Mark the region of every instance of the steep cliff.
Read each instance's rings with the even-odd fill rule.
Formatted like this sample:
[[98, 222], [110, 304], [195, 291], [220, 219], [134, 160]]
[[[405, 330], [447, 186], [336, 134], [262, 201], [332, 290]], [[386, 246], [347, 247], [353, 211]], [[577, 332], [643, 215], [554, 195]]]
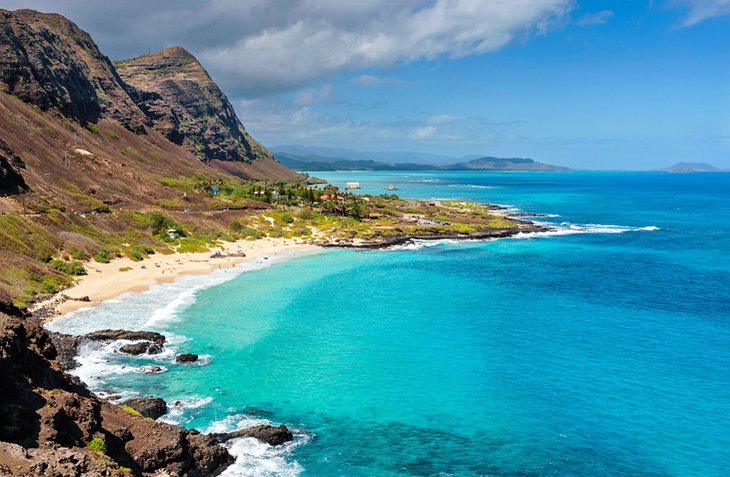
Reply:
[[0, 196], [5, 195], [10, 195], [24, 192], [29, 189], [20, 171], [21, 169], [25, 169], [25, 165], [21, 158], [0, 138]]
[[8, 11], [0, 9], [0, 90], [37, 106], [43, 111], [54, 110], [66, 117], [82, 123], [95, 123], [103, 117], [115, 120], [128, 129], [139, 133], [143, 131], [148, 119], [130, 96], [130, 91], [119, 77], [111, 61], [101, 53], [91, 37], [72, 22], [60, 15], [39, 13], [31, 10]]
[[250, 162], [257, 159], [271, 159], [271, 154], [248, 134], [236, 115], [232, 106], [224, 94], [193, 55], [180, 46], [174, 46], [162, 51], [115, 63], [121, 77], [140, 92], [141, 106], [151, 119], [153, 127], [174, 143], [182, 145], [205, 161], [216, 160]]

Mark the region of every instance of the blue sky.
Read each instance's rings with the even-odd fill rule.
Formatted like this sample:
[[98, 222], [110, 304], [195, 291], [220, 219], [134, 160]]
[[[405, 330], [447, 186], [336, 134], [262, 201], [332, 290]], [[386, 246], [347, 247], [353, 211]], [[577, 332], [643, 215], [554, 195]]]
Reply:
[[82, 0], [68, 1], [5, 2], [7, 8], [28, 7], [64, 13], [92, 35], [111, 58], [125, 58], [179, 43], [195, 54], [223, 87], [249, 131], [266, 145], [298, 144], [378, 151], [406, 150], [458, 156], [472, 154], [533, 158], [544, 162], [590, 169], [652, 169], [681, 161], [708, 162], [730, 169], [730, 0], [581, 1], [567, 0], [416, 0], [353, 2], [330, 0], [209, 0], [172, 2], [131, 0], [120, 7]]

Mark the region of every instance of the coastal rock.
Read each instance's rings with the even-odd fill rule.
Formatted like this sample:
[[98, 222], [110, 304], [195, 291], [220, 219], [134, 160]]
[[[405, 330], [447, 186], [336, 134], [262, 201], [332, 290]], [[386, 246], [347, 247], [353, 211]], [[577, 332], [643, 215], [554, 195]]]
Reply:
[[125, 405], [130, 407], [138, 412], [145, 417], [156, 419], [160, 417], [166, 413], [167, 405], [162, 398], [148, 397], [146, 398], [137, 398], [129, 399], [121, 403], [121, 405]]
[[95, 341], [110, 342], [120, 340], [127, 340], [134, 341], [141, 340], [150, 341], [154, 343], [162, 345], [166, 340], [165, 336], [157, 332], [145, 331], [112, 330], [108, 329], [92, 332], [82, 336], [82, 339]]
[[120, 347], [119, 351], [123, 353], [134, 355], [149, 354], [157, 354], [162, 353], [163, 349], [161, 345], [148, 341], [142, 341], [140, 342], [127, 344]]
[[[211, 438], [182, 428], [132, 415], [113, 404], [92, 394], [84, 387], [73, 382], [61, 369], [57, 359], [58, 353], [47, 331], [34, 322], [19, 316], [0, 315], [0, 440], [0, 475], [38, 476], [106, 476], [117, 477], [146, 474], [195, 477], [216, 476], [234, 461], [232, 456]], [[106, 452], [98, 452], [86, 447], [91, 438], [105, 442]], [[158, 414], [165, 405], [156, 400], [144, 403]], [[140, 406], [140, 412], [151, 412]], [[129, 468], [132, 472], [122, 470], [121, 466]]]
[[293, 436], [292, 432], [284, 425], [277, 426], [265, 425], [260, 425], [245, 429], [226, 433], [216, 433], [208, 435], [216, 442], [222, 443], [235, 438], [253, 437], [272, 446], [276, 446], [292, 440]]
[[152, 365], [154, 366], [148, 366], [140, 368], [140, 372], [143, 374], [158, 374], [163, 372], [166, 370], [162, 367], [160, 366], [156, 366]]
[[176, 357], [176, 362], [179, 363], [188, 363], [195, 362], [198, 360], [199, 356], [196, 354], [181, 354]]

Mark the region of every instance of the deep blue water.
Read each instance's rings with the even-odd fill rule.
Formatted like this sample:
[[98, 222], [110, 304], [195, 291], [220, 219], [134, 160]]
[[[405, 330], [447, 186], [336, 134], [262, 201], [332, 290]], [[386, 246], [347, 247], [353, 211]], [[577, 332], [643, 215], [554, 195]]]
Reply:
[[730, 476], [730, 174], [590, 173], [319, 173], [337, 185], [360, 180], [364, 192], [385, 193], [384, 186], [395, 184], [401, 197], [454, 198], [510, 205], [522, 211], [560, 215], [536, 220], [554, 223], [561, 231], [548, 236], [481, 242], [423, 244], [386, 251], [330, 250], [231, 276], [191, 277], [85, 311], [52, 326], [74, 331], [105, 327], [126, 315], [133, 324], [163, 331], [172, 336], [172, 349], [208, 355], [205, 366], [175, 366], [169, 354], [158, 359], [169, 371], [151, 376], [128, 372], [152, 360], [121, 358], [98, 350], [89, 352], [79, 373], [97, 389], [152, 394], [183, 403], [168, 419], [204, 430], [230, 429], [264, 419], [298, 428], [296, 443], [281, 450], [242, 440], [232, 449], [240, 459], [227, 475], [385, 476], [390, 475], [598, 476]]

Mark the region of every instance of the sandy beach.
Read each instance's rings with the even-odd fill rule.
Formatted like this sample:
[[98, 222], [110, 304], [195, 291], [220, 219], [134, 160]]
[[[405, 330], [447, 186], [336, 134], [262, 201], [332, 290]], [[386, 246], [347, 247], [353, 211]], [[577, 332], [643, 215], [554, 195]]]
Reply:
[[114, 260], [106, 265], [92, 261], [85, 264], [87, 275], [78, 277], [71, 287], [52, 297], [37, 303], [31, 308], [32, 312], [41, 312], [43, 320], [48, 320], [115, 297], [126, 292], [139, 292], [144, 291], [154, 284], [170, 282], [183, 275], [204, 274], [223, 268], [230, 268], [244, 262], [253, 260], [262, 256], [272, 256], [284, 253], [291, 254], [313, 250], [317, 247], [297, 239], [267, 238], [253, 241], [241, 240], [234, 242], [221, 242], [219, 246], [208, 252], [198, 253], [176, 253], [167, 255], [155, 254], [140, 262], [136, 262], [126, 257]]

